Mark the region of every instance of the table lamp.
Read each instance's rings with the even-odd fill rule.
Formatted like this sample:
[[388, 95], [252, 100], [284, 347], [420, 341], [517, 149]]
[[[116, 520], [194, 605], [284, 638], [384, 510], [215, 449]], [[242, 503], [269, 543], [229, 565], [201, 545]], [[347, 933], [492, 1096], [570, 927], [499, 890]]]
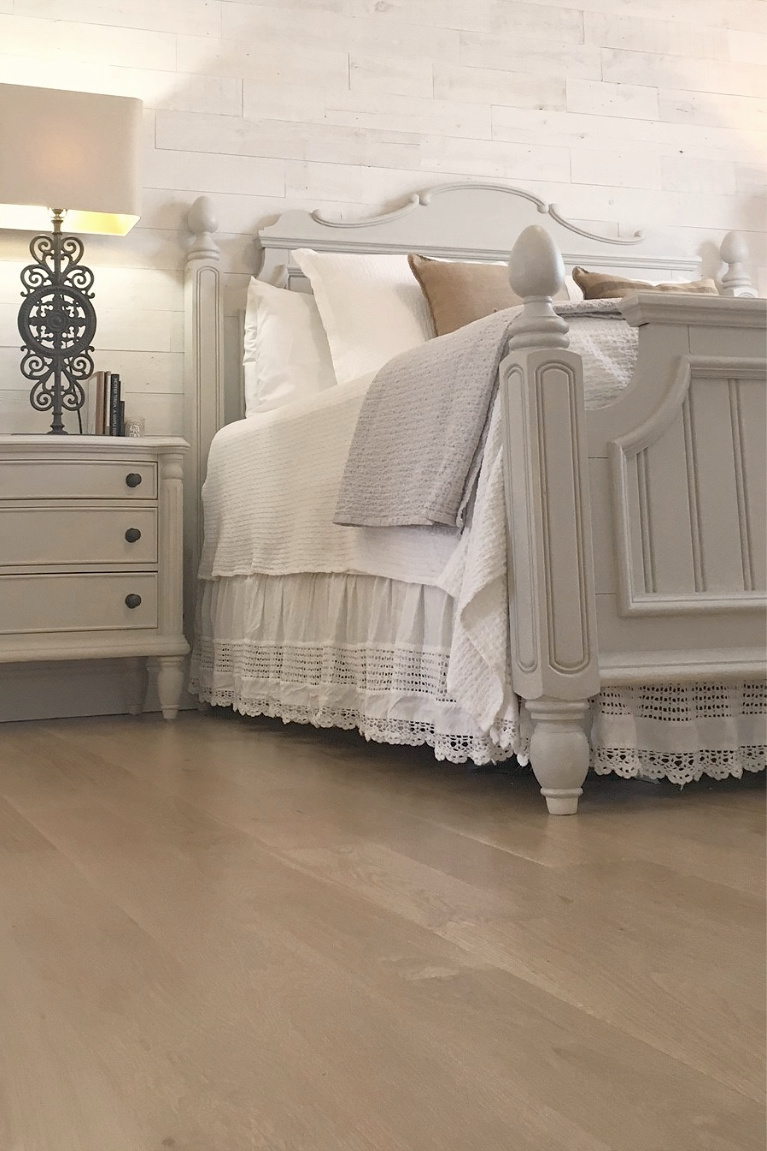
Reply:
[[81, 262], [85, 248], [78, 237], [61, 231], [109, 235], [126, 235], [139, 218], [142, 103], [139, 99], [0, 83], [0, 228], [46, 232], [33, 237], [29, 248], [34, 261], [22, 270], [23, 299], [17, 323], [23, 343], [21, 373], [31, 383], [30, 402], [35, 410], [52, 413], [51, 434], [65, 434], [63, 412], [81, 410], [85, 397], [83, 382], [93, 374], [92, 342], [96, 329], [96, 315], [92, 302], [93, 272]]

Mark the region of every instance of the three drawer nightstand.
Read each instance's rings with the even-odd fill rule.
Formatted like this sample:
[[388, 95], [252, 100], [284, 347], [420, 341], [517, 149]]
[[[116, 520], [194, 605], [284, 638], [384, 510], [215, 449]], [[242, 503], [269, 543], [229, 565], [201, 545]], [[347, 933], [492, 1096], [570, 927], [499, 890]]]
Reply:
[[164, 718], [176, 717], [184, 684], [185, 657], [189, 649], [183, 633], [182, 458], [187, 443], [175, 437], [134, 439], [82, 436], [5, 436], [0, 436], [0, 662], [132, 658], [135, 671], [134, 713], [142, 710], [143, 659], [147, 657], [157, 674], [157, 690]]

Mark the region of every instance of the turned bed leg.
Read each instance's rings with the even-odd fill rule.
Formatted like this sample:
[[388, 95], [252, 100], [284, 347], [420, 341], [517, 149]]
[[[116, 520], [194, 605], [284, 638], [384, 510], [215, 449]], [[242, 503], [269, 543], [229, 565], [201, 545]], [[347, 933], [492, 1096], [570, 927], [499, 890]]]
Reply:
[[569, 815], [577, 813], [578, 803], [589, 766], [589, 744], [582, 725], [589, 706], [588, 701], [563, 701], [545, 698], [526, 702], [534, 724], [529, 753], [532, 768], [551, 815]]

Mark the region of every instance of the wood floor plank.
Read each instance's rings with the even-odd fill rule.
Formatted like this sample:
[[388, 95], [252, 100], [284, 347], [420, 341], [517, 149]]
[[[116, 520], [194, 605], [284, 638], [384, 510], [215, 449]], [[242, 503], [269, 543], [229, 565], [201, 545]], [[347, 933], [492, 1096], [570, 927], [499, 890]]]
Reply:
[[[411, 823], [424, 839], [434, 827], [436, 843], [444, 830], [550, 867], [627, 858], [670, 863], [671, 867], [765, 897], [763, 806], [753, 792], [763, 794], [764, 774], [741, 781], [722, 781], [721, 801], [727, 804], [729, 842], [718, 843], [716, 827], [709, 836], [711, 796], [705, 787], [684, 789], [607, 777], [590, 778], [580, 820], [540, 821], [541, 800], [530, 772], [488, 773], [433, 762], [426, 749], [400, 749], [356, 744], [352, 758], [347, 733], [312, 733], [320, 744], [315, 752], [307, 734], [291, 743], [292, 726], [260, 731], [257, 750], [251, 750], [241, 734], [251, 728], [217, 720], [197, 728], [198, 746], [195, 758], [185, 758], [181, 747], [164, 747], [162, 763], [155, 765], [144, 749], [142, 727], [134, 728], [130, 748], [121, 752], [120, 764], [144, 779], [187, 795], [196, 787], [206, 802], [225, 805], [244, 789], [243, 799], [256, 793], [263, 835], [279, 836], [281, 822], [289, 832], [302, 813], [333, 815], [342, 801], [346, 820], [380, 820], [390, 813], [392, 823]], [[108, 761], [113, 754], [108, 732], [94, 733], [95, 744]], [[329, 753], [340, 743], [340, 763]], [[369, 771], [371, 757], [378, 770]], [[602, 819], [606, 807], [612, 819]], [[736, 842], [743, 850], [730, 850]]]
[[8, 853], [47, 851], [52, 850], [51, 844], [25, 819], [6, 801], [0, 798], [0, 857]]
[[[733, 1087], [760, 1099], [765, 1074], [760, 1042], [764, 1033], [764, 952], [760, 911], [755, 901], [742, 897], [739, 905], [724, 889], [704, 892], [714, 910], [701, 910], [702, 885], [683, 882], [657, 868], [648, 895], [639, 890], [634, 866], [608, 880], [578, 869], [538, 896], [541, 906], [510, 909], [502, 894], [472, 900], [472, 889], [387, 850], [370, 844], [338, 851], [312, 848], [291, 852], [289, 856], [313, 875], [323, 875], [459, 944], [477, 958], [522, 975], [532, 983], [682, 1060]], [[705, 952], [699, 947], [702, 930], [708, 942]], [[647, 1004], [655, 1003], [655, 1013], [648, 1016]]]
[[[429, 1085], [417, 1084], [420, 1098], [432, 1089], [449, 1090], [440, 1068], [449, 1052], [449, 1065], [466, 1091], [491, 1114], [533, 1109], [522, 1127], [529, 1126], [529, 1144], [515, 1132], [519, 1147], [537, 1147], [545, 1137], [551, 1147], [610, 1147], [588, 1131], [611, 1126], [612, 1105], [608, 1096], [601, 1109], [582, 1097], [581, 1062], [598, 1063], [600, 1050], [609, 1049], [614, 1072], [631, 1083], [637, 1102], [646, 1089], [667, 1094], [667, 1078], [684, 1081], [683, 1098], [697, 1098], [694, 1115], [722, 1135], [715, 1147], [748, 1147], [747, 1132], [755, 1117], [741, 1099], [693, 1080], [668, 1059], [665, 1073], [650, 1050], [595, 1022], [513, 979], [470, 1029], [463, 1005], [479, 998], [478, 989], [470, 990], [461, 967], [433, 964], [391, 962], [375, 966], [370, 960], [370, 942], [386, 949], [397, 935], [390, 915], [377, 940], [366, 937], [367, 948], [352, 947], [362, 915], [345, 900], [314, 885], [311, 891], [268, 857], [251, 855], [247, 842], [243, 859], [226, 858], [226, 873], [239, 895], [234, 918], [217, 915], [216, 924], [228, 943], [224, 950], [217, 946], [219, 932], [198, 932], [192, 916], [198, 899], [203, 919], [207, 919], [208, 893], [202, 885], [183, 888], [186, 866], [175, 854], [161, 866], [174, 902], [183, 904], [178, 920], [191, 926], [179, 949], [196, 957], [186, 968], [196, 974], [190, 993], [198, 1019], [212, 997], [217, 1019], [231, 1016], [233, 1002], [251, 1007], [259, 981], [269, 987], [269, 999], [258, 999], [259, 1011], [279, 1011], [279, 1031], [300, 1054], [307, 1039], [332, 1046], [335, 1058], [350, 1050], [349, 1029], [370, 1028], [377, 1052], [364, 1052], [369, 1066], [382, 1056], [396, 1064], [403, 1058], [390, 1046], [396, 1042], [413, 1045], [413, 1035], [390, 1037], [392, 1017], [417, 1023], [418, 1045], [429, 1050]], [[676, 1147], [686, 1147], [682, 1134], [692, 1119], [676, 1106], [674, 1123], [666, 1114], [654, 1135], [646, 1127], [629, 1146], [663, 1148], [665, 1138], [673, 1133]], [[162, 864], [160, 850], [143, 875], [138, 861], [115, 868], [112, 890], [116, 902], [124, 902], [126, 887], [118, 876], [130, 877], [136, 891], [152, 890], [152, 876]], [[539, 1067], [546, 1066], [560, 1085], [573, 1078], [567, 1098], [580, 1101], [573, 1115], [551, 1107]], [[451, 1118], [450, 1131], [442, 1130], [443, 1146], [470, 1147], [472, 1136]], [[237, 933], [253, 921], [260, 925], [261, 946], [244, 953]], [[173, 926], [159, 917], [165, 902], [160, 898], [153, 936], [178, 946]], [[500, 1120], [485, 1131], [483, 1146], [504, 1146], [509, 1136]], [[284, 952], [265, 962], [263, 938], [288, 940]], [[303, 962], [319, 953], [327, 960], [319, 977], [307, 976]], [[489, 1025], [502, 1009], [510, 1020], [506, 1036], [494, 1036]], [[216, 873], [221, 875], [221, 845], [186, 849], [192, 855], [216, 853]], [[262, 1016], [248, 1043], [257, 1045], [265, 1041]], [[86, 829], [74, 825], [69, 833], [79, 852]], [[415, 1128], [412, 1146], [429, 1145], [426, 1133]], [[184, 1021], [185, 996], [176, 994], [176, 1010]], [[92, 835], [93, 853], [104, 849], [101, 834]], [[82, 814], [88, 827], [100, 818], [96, 810]], [[361, 982], [376, 1005], [373, 1012], [358, 988]], [[396, 1132], [389, 1129], [381, 1146], [395, 1145]], [[611, 1127], [617, 1135], [622, 1119], [614, 1114]], [[155, 995], [152, 1015], [164, 1019]], [[432, 1028], [439, 1032], [439, 1041], [426, 1042]], [[225, 982], [211, 981], [211, 972], [220, 972]], [[179, 1023], [163, 1021], [164, 1033]], [[330, 918], [329, 902], [335, 904], [335, 919]], [[423, 931], [425, 953], [432, 950]], [[288, 907], [288, 933], [282, 920]], [[85, 923], [74, 924], [79, 936]], [[76, 1017], [86, 1014], [79, 1004]], [[154, 1074], [166, 1075], [161, 1065]], [[123, 843], [121, 854], [132, 849]]]
[[549, 820], [529, 779], [432, 764], [417, 751], [370, 748], [344, 736], [249, 724], [190, 714], [171, 726], [147, 717], [0, 726], [0, 1151], [539, 1151], [764, 1151], [762, 1093], [764, 918], [759, 873], [764, 801], [759, 787], [692, 792], [679, 797], [640, 786], [635, 813], [619, 781], [596, 781], [585, 819]]

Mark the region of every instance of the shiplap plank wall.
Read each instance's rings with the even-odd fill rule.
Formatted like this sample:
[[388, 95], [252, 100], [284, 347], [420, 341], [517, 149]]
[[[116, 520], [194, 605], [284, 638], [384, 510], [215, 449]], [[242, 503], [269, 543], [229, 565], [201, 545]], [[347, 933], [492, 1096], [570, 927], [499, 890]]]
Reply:
[[[218, 205], [230, 317], [237, 315], [255, 259], [251, 237], [258, 224], [289, 206], [322, 207], [342, 215], [365, 205], [380, 207], [415, 189], [461, 177], [501, 179], [531, 189], [578, 220], [609, 228], [618, 219], [630, 230], [640, 223], [663, 234], [669, 251], [715, 258], [712, 243], [734, 226], [747, 232], [764, 292], [765, 179], [764, 140], [767, 3], [762, 0], [286, 0], [270, 3], [205, 0], [0, 0], [0, 80], [96, 90], [140, 97], [146, 104], [145, 190], [142, 222], [126, 240], [90, 240], [87, 251], [97, 275], [97, 365], [122, 373], [130, 410], [145, 417], [150, 433], [181, 432], [183, 216], [197, 193], [212, 193]], [[5, 431], [44, 430], [48, 422], [31, 411], [18, 369], [18, 273], [25, 259], [28, 236], [0, 234], [0, 427]]]

